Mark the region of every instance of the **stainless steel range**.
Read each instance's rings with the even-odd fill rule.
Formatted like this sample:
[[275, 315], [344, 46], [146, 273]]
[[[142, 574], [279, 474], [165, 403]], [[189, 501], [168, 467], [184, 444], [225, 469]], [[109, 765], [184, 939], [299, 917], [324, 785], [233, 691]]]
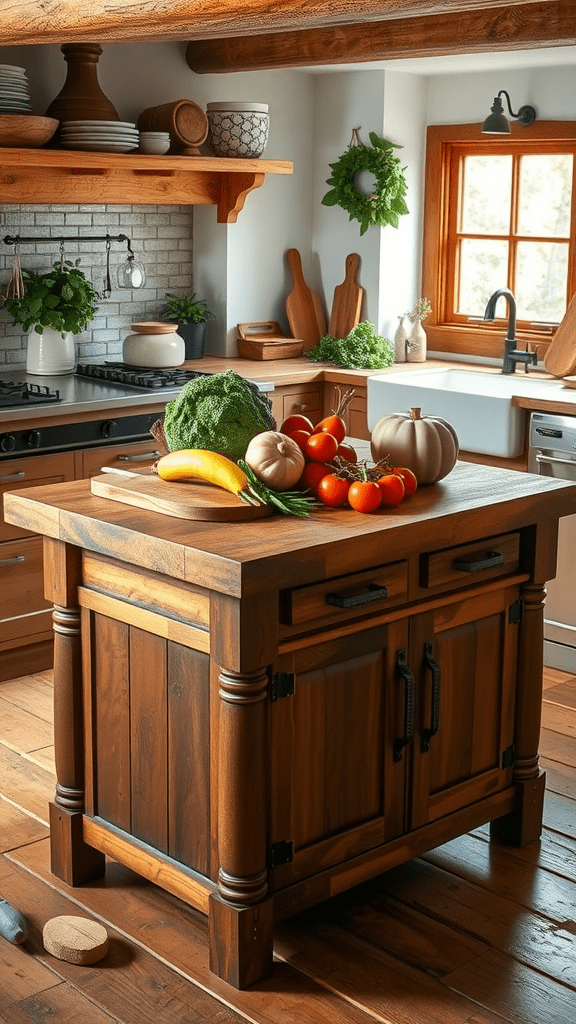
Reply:
[[[37, 377], [17, 371], [0, 372], [0, 460], [23, 455], [46, 453], [150, 439], [150, 427], [162, 414], [165, 404], [177, 395], [188, 381], [210, 374], [205, 371], [185, 369], [150, 369], [112, 361], [98, 364], [79, 364], [74, 374], [50, 377]], [[258, 389], [265, 393], [274, 390], [273, 382], [257, 381]]]

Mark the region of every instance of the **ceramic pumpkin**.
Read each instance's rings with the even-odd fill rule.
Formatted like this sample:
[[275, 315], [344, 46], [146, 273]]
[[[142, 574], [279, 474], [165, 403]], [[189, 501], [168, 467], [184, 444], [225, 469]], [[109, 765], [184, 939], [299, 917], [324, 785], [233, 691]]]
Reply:
[[404, 466], [412, 470], [419, 484], [433, 483], [440, 480], [450, 473], [457, 461], [459, 449], [459, 442], [453, 427], [447, 421], [435, 416], [422, 415], [420, 408], [412, 408], [409, 413], [397, 413], [386, 415], [378, 421], [371, 435], [371, 452], [374, 462], [385, 458], [394, 466]]

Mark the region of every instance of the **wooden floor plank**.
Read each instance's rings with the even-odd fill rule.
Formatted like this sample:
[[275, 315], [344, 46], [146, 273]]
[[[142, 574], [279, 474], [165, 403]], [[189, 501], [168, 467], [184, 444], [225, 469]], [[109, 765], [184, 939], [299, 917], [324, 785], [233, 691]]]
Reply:
[[497, 951], [489, 951], [471, 963], [461, 968], [445, 979], [445, 983], [458, 992], [465, 992], [473, 998], [477, 997], [484, 1004], [488, 1003], [489, 1008], [516, 1024], [573, 1024], [576, 1020], [576, 994], [574, 990], [541, 974]]
[[573, 736], [563, 735], [553, 730], [542, 728], [540, 736], [540, 755], [553, 761], [557, 761], [570, 766], [576, 769], [576, 744]]
[[560, 734], [565, 737], [568, 736], [574, 739], [576, 738], [576, 711], [566, 715], [566, 708], [558, 704], [548, 703], [544, 703], [542, 713], [542, 724], [543, 728]]
[[555, 685], [547, 690], [545, 694], [544, 702], [547, 703], [557, 704], [564, 708], [576, 710], [576, 678], [573, 677], [569, 680]]
[[11, 701], [5, 700], [0, 694], [0, 717], [2, 721], [2, 742], [15, 750], [23, 750], [25, 745], [30, 750], [50, 745], [53, 739], [53, 732], [52, 723], [17, 706]]
[[576, 768], [568, 766], [541, 756], [540, 763], [546, 774], [546, 786], [547, 792], [553, 792], [570, 798], [571, 800], [576, 801]]
[[20, 756], [0, 742], [0, 777], [2, 794], [13, 803], [39, 818], [43, 822], [48, 822], [48, 805], [54, 794], [54, 776], [39, 766]]
[[49, 833], [48, 826], [20, 810], [0, 795], [0, 854], [46, 837]]

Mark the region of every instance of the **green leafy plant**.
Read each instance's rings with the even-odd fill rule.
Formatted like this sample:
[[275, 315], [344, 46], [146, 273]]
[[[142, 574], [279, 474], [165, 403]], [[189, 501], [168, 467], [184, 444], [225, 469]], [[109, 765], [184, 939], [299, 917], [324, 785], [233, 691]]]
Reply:
[[34, 327], [38, 334], [42, 334], [45, 327], [50, 327], [64, 335], [67, 331], [76, 334], [87, 327], [94, 317], [98, 308], [96, 302], [98, 297], [92, 285], [80, 270], [69, 261], [59, 261], [53, 265], [53, 269], [43, 274], [27, 270], [23, 270], [24, 295], [19, 298], [7, 298], [3, 304], [13, 319], [13, 325], [19, 324], [27, 331]]
[[199, 300], [195, 298], [195, 293], [189, 296], [180, 297], [172, 293], [166, 293], [166, 297], [169, 301], [161, 308], [161, 315], [165, 316], [168, 320], [180, 323], [199, 323], [215, 319], [214, 315], [208, 308], [205, 300]]
[[327, 361], [346, 368], [363, 368], [374, 369], [385, 368], [393, 364], [395, 353], [394, 344], [389, 340], [377, 334], [374, 324], [369, 321], [362, 321], [353, 328], [345, 339], [336, 339], [328, 335], [322, 338], [319, 343], [308, 352], [308, 356], [315, 361]]
[[[409, 213], [404, 197], [407, 191], [407, 186], [400, 160], [393, 151], [402, 147], [385, 140], [372, 132], [370, 136], [371, 146], [352, 144], [336, 163], [330, 165], [333, 173], [326, 183], [334, 187], [322, 198], [322, 204], [328, 206], [338, 205], [349, 213], [349, 220], [357, 219], [360, 223], [360, 235], [364, 234], [370, 225], [391, 225], [397, 229], [400, 216]], [[369, 171], [376, 177], [376, 185], [369, 195], [362, 194], [356, 189], [355, 178], [360, 171]]]

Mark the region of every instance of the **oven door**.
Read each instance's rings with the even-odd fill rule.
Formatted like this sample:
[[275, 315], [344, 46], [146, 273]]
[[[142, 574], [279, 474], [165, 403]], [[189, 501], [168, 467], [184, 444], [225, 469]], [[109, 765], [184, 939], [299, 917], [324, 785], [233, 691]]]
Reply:
[[[544, 630], [544, 661], [545, 665], [576, 674], [576, 586], [573, 569], [576, 549], [576, 514], [559, 520], [557, 576], [547, 584]], [[540, 475], [562, 479], [576, 481], [576, 417], [559, 416], [543, 413], [532, 413], [530, 423], [530, 438], [528, 470]]]

